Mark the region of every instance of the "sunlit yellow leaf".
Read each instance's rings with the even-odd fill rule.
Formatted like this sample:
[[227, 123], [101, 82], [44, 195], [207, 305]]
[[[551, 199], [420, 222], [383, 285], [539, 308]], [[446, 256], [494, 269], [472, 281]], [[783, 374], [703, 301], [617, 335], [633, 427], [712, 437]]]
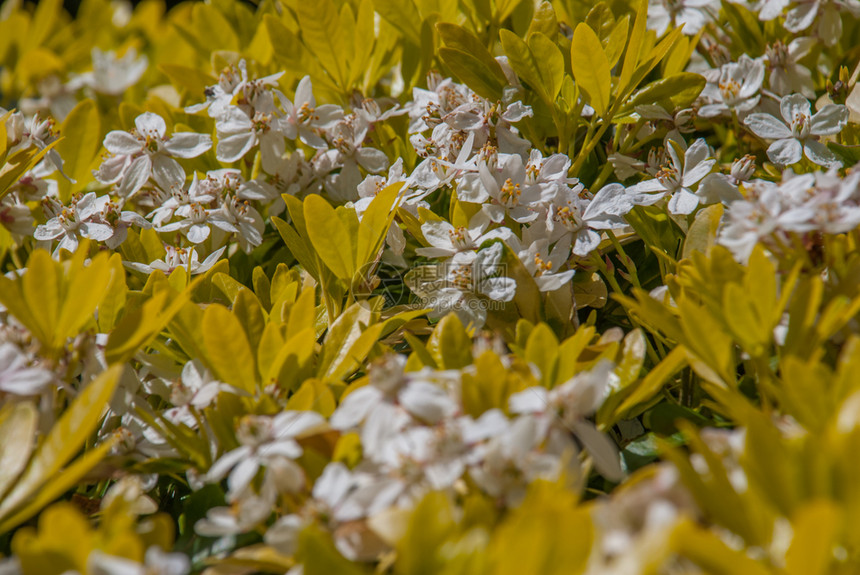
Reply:
[[611, 94], [611, 79], [609, 62], [599, 39], [592, 29], [586, 23], [580, 23], [575, 29], [571, 46], [571, 64], [577, 85], [589, 96], [589, 102], [600, 117], [604, 117], [609, 109]]

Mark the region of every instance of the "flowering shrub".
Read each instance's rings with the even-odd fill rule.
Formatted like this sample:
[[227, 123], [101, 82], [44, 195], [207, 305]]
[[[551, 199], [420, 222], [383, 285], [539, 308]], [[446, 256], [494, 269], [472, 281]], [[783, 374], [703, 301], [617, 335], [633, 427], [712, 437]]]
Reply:
[[849, 522], [860, 515], [860, 167], [860, 0], [616, 0], [604, 2], [344, 0], [181, 3], [167, 12], [160, 1], [85, 0], [73, 17], [55, 0], [33, 6], [7, 0], [0, 9], [0, 366], [0, 573], [26, 575], [484, 573], [803, 575], [860, 572], [860, 537]]

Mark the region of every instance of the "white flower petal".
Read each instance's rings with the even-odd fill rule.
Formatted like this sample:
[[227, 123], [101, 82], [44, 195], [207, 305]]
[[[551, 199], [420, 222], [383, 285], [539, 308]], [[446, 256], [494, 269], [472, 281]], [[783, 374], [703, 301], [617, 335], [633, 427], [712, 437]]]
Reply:
[[104, 147], [110, 152], [117, 155], [132, 155], [143, 150], [143, 143], [127, 132], [116, 130], [108, 133], [104, 140]]
[[157, 154], [152, 157], [152, 166], [153, 178], [163, 189], [167, 190], [176, 185], [183, 185], [186, 178], [185, 172], [181, 165], [175, 160], [164, 154]]
[[754, 134], [762, 138], [769, 139], [781, 139], [790, 138], [792, 134], [791, 131], [787, 125], [769, 114], [761, 113], [756, 113], [748, 115], [744, 120], [744, 124], [748, 126]]
[[825, 106], [812, 117], [810, 127], [811, 134], [822, 136], [839, 134], [847, 123], [849, 115], [849, 111], [847, 107], [843, 105], [830, 104]]
[[174, 133], [173, 137], [165, 143], [165, 148], [172, 156], [180, 158], [194, 158], [204, 153], [210, 149], [212, 145], [212, 140], [209, 135], [190, 132], [182, 132], [178, 133]]
[[786, 122], [791, 123], [797, 116], [801, 116], [811, 117], [811, 106], [808, 100], [802, 94], [793, 94], [782, 98], [780, 105], [781, 114]]
[[225, 137], [219, 139], [216, 149], [216, 156], [219, 161], [227, 163], [234, 162], [245, 156], [253, 147], [256, 143], [256, 135], [252, 132], [241, 132]]
[[831, 167], [840, 167], [841, 163], [832, 151], [829, 150], [825, 145], [820, 142], [812, 140], [809, 140], [804, 143], [803, 150], [806, 156], [814, 163], [822, 166]]
[[685, 189], [681, 189], [672, 196], [669, 201], [668, 206], [670, 213], [684, 215], [692, 213], [699, 204], [699, 197]]
[[801, 161], [803, 154], [803, 147], [798, 140], [790, 138], [776, 140], [769, 147], [767, 151], [767, 155], [772, 162], [782, 165], [789, 165]]
[[193, 224], [187, 229], [186, 236], [189, 241], [195, 244], [201, 243], [209, 237], [210, 233], [210, 229], [207, 225], [201, 224]]
[[117, 193], [121, 196], [128, 198], [145, 185], [152, 173], [152, 162], [149, 156], [145, 154], [135, 159], [126, 171], [118, 188]]
[[142, 135], [152, 135], [162, 139], [166, 132], [166, 125], [164, 119], [160, 116], [151, 112], [145, 112], [137, 117], [135, 120], [135, 125], [138, 131]]

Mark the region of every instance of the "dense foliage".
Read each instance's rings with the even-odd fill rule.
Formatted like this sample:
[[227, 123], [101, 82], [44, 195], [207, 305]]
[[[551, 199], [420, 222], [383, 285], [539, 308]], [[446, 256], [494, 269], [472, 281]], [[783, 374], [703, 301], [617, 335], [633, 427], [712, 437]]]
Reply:
[[860, 458], [860, 64], [860, 0], [552, 0], [286, 0], [186, 2], [166, 12], [160, 0], [84, 0], [73, 18], [54, 0], [31, 5], [8, 0], [0, 8], [0, 447], [0, 573], [34, 575], [467, 573], [808, 575], [860, 573]]

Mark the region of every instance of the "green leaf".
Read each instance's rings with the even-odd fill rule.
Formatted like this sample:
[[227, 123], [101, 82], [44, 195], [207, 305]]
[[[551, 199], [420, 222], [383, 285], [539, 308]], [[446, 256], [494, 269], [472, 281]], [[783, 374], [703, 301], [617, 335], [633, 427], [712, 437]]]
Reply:
[[610, 35], [606, 38], [604, 48], [606, 53], [610, 68], [613, 68], [618, 62], [624, 51], [629, 34], [630, 17], [628, 15], [617, 22]]
[[264, 329], [267, 322], [263, 308], [255, 294], [250, 290], [246, 288], [241, 288], [233, 302], [232, 311], [233, 315], [238, 319], [242, 326], [252, 349], [257, 349]]
[[707, 254], [716, 243], [716, 238], [718, 229], [724, 210], [722, 204], [715, 204], [699, 211], [696, 215], [694, 220], [687, 233], [684, 243], [682, 258], [687, 258], [691, 257], [692, 253], [696, 251]]
[[421, 24], [422, 20], [420, 15], [413, 0], [373, 0], [373, 5], [376, 11], [383, 18], [402, 34], [404, 38], [414, 46], [421, 46]]
[[323, 353], [320, 363], [318, 372], [322, 377], [346, 358], [353, 345], [360, 337], [363, 329], [371, 323], [371, 314], [366, 303], [355, 303], [347, 308], [333, 323], [329, 328], [324, 341]]
[[194, 27], [198, 41], [211, 51], [225, 50], [238, 51], [240, 47], [239, 39], [229, 20], [214, 5], [201, 3], [193, 5]]
[[471, 339], [459, 318], [454, 313], [448, 313], [436, 326], [427, 343], [427, 348], [441, 369], [460, 369], [472, 363], [471, 346]]
[[485, 76], [489, 74], [495, 81], [490, 84], [499, 86], [498, 94], [501, 95], [501, 89], [507, 84], [507, 80], [501, 67], [486, 47], [473, 33], [458, 25], [446, 22], [436, 23], [436, 28], [445, 46], [466, 54], [479, 62], [482, 66], [481, 75]]
[[372, 0], [360, 0], [355, 25], [352, 57], [350, 61], [350, 72], [349, 85], [353, 87], [366, 73], [374, 48], [374, 13]]
[[187, 92], [193, 98], [202, 98], [206, 87], [217, 83], [219, 81], [209, 74], [195, 67], [191, 67], [174, 64], [162, 64], [157, 67], [161, 72], [165, 74], [176, 87]]
[[398, 552], [395, 567], [395, 573], [413, 575], [432, 575], [443, 571], [444, 562], [436, 550], [442, 548], [447, 538], [452, 535], [456, 528], [454, 507], [448, 494], [441, 492], [431, 492], [424, 497], [412, 513], [407, 527], [397, 547]]
[[330, 534], [312, 524], [299, 532], [296, 559], [303, 567], [303, 574], [308, 575], [364, 575], [369, 573], [358, 564], [343, 557], [335, 546]]
[[557, 45], [542, 33], [538, 32], [531, 35], [528, 40], [528, 45], [536, 62], [548, 103], [553, 103], [558, 95], [563, 81], [565, 65], [563, 56]]
[[629, 387], [632, 391], [617, 409], [615, 413], [626, 414], [638, 405], [643, 404], [649, 401], [660, 392], [665, 382], [686, 365], [686, 353], [683, 347], [679, 346], [673, 349], [658, 365], [651, 369], [640, 382]]
[[518, 36], [509, 30], [503, 29], [500, 32], [500, 39], [502, 46], [512, 68], [520, 78], [530, 85], [549, 106], [553, 103], [549, 99], [544, 87], [537, 63], [528, 45]]
[[314, 2], [295, 2], [294, 7], [297, 14], [303, 41], [329, 74], [337, 86], [342, 90], [347, 90], [348, 73], [345, 55], [349, 53], [351, 49], [347, 44], [341, 32], [338, 20], [338, 11], [332, 0], [318, 0]]
[[110, 258], [109, 262], [112, 268], [109, 284], [101, 301], [98, 305], [98, 325], [101, 333], [110, 333], [115, 326], [126, 303], [128, 292], [128, 288], [126, 282], [125, 269], [122, 263], [122, 256], [118, 253], [114, 253]]
[[501, 98], [504, 84], [500, 82], [482, 62], [471, 54], [460, 50], [447, 47], [439, 49], [439, 54], [445, 64], [449, 67], [456, 77], [479, 95], [490, 100], [497, 100]]
[[793, 535], [791, 544], [786, 554], [786, 571], [788, 575], [804, 575], [828, 572], [832, 562], [834, 547], [839, 541], [838, 537], [843, 515], [835, 502], [819, 500], [805, 504], [797, 510], [792, 521]]
[[571, 64], [577, 85], [588, 95], [590, 104], [599, 116], [604, 117], [608, 111], [611, 95], [611, 78], [609, 62], [598, 37], [586, 23], [580, 23], [575, 29], [571, 46]]
[[644, 105], [657, 104], [667, 100], [671, 102], [673, 108], [685, 107], [692, 103], [702, 91], [706, 83], [705, 78], [698, 74], [687, 72], [682, 72], [675, 75], [652, 82], [635, 93], [622, 110], [633, 111], [636, 106]]
[[769, 575], [771, 571], [741, 551], [734, 550], [715, 534], [685, 518], [678, 525], [675, 529], [672, 538], [674, 542], [672, 546], [678, 554], [688, 559], [703, 569], [703, 571], [712, 575]]
[[[29, 499], [41, 491], [46, 483], [55, 480], [58, 473], [80, 450], [99, 425], [102, 415], [116, 387], [123, 369], [123, 365], [115, 365], [102, 373], [85, 387], [65, 411], [39, 446], [30, 463], [16, 484], [0, 504], [0, 532], [6, 532], [36, 513], [39, 509], [27, 505]], [[69, 468], [68, 473], [80, 476], [98, 462], [96, 458], [90, 457], [79, 461], [78, 466]], [[105, 450], [95, 451], [101, 456], [105, 455]], [[84, 460], [87, 465], [80, 464]]]
[[25, 300], [36, 325], [29, 326], [37, 338], [48, 347], [52, 347], [54, 339], [54, 331], [59, 313], [61, 292], [61, 279], [59, 267], [46, 250], [35, 250], [28, 261], [28, 268], [21, 281], [21, 286]]
[[544, 387], [552, 387], [556, 382], [556, 374], [558, 369], [559, 353], [559, 342], [555, 335], [547, 324], [541, 322], [532, 330], [527, 341], [525, 352], [525, 358], [528, 362], [537, 366], [541, 373], [541, 382]]
[[538, 32], [542, 33], [552, 41], [556, 43], [559, 27], [557, 18], [551, 3], [546, 1], [542, 1], [535, 10], [527, 32], [526, 37]]
[[32, 454], [35, 444], [38, 420], [38, 412], [36, 406], [30, 401], [19, 403], [6, 403], [0, 410], [0, 501], [24, 469]]
[[119, 273], [124, 280], [124, 271], [119, 271], [110, 264], [108, 254], [103, 252], [92, 259], [89, 265], [85, 268], [75, 265], [77, 256], [70, 267], [67, 279], [68, 284], [57, 323], [54, 329], [54, 347], [62, 347], [68, 338], [77, 336], [80, 331], [86, 324], [94, 319], [94, 313], [105, 295], [113, 275]]
[[396, 205], [402, 185], [397, 183], [386, 187], [375, 196], [363, 214], [359, 226], [356, 241], [356, 262], [359, 268], [363, 267], [370, 262], [375, 260], [387, 234], [396, 213]]
[[637, 67], [639, 62], [643, 44], [645, 39], [647, 22], [648, 0], [639, 0], [633, 27], [628, 41], [620, 75], [618, 82], [618, 90], [620, 95], [624, 96], [632, 91], [635, 85], [631, 85], [633, 74]]
[[[163, 330], [171, 320], [190, 299], [191, 294], [201, 278], [193, 281], [181, 294], [175, 294], [169, 287], [161, 287], [149, 297], [141, 307], [125, 314], [109, 337], [105, 352], [106, 357], [109, 363], [123, 363], [132, 358], [137, 351], [145, 346]], [[151, 274], [150, 279], [156, 274], [164, 275], [157, 271]]]
[[576, 494], [561, 485], [537, 480], [530, 485], [526, 497], [520, 506], [511, 512], [494, 532], [488, 550], [491, 563], [491, 573], [499, 575], [511, 575], [529, 573], [540, 573], [544, 575], [572, 575], [583, 573], [589, 558], [594, 538], [594, 529], [588, 506], [576, 505]]
[[60, 197], [67, 201], [71, 193], [84, 188], [92, 179], [91, 166], [99, 151], [101, 144], [101, 126], [99, 113], [93, 101], [88, 99], [80, 102], [72, 110], [62, 124], [61, 133], [64, 137], [62, 141], [58, 142], [56, 148], [63, 159], [65, 173], [77, 183], [74, 184], [62, 176], [57, 180]]
[[252, 394], [255, 392], [257, 379], [255, 357], [240, 321], [223, 306], [213, 304], [206, 308], [203, 317], [202, 326], [207, 353], [205, 358], [215, 374], [220, 380]]
[[304, 202], [303, 212], [307, 225], [308, 236], [319, 257], [326, 266], [340, 279], [351, 282], [356, 270], [356, 266], [354, 250], [355, 238], [350, 237], [342, 222], [328, 202], [319, 195], [310, 195]]
[[764, 55], [767, 43], [762, 32], [761, 25], [756, 15], [746, 8], [724, 0], [721, 4], [725, 16], [731, 27], [732, 35], [738, 42], [742, 51], [752, 57]]

